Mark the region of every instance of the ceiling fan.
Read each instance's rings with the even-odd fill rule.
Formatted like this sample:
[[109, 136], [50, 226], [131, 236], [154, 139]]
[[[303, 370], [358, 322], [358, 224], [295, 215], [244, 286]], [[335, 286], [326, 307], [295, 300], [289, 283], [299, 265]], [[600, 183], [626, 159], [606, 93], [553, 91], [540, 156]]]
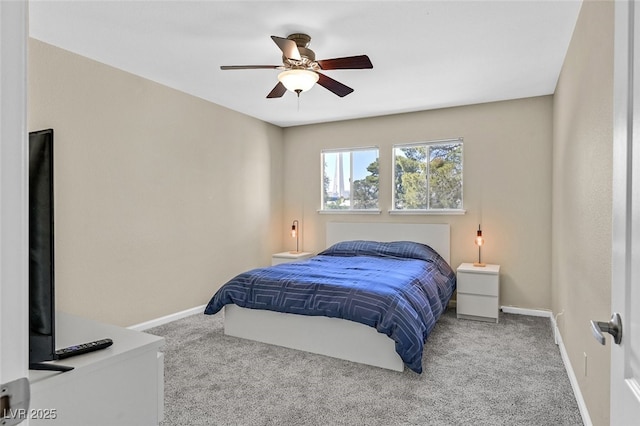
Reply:
[[363, 55], [321, 60], [316, 61], [314, 52], [308, 48], [311, 38], [308, 34], [296, 33], [290, 35], [286, 38], [271, 35], [272, 39], [281, 50], [283, 65], [244, 65], [220, 66], [221, 70], [255, 69], [275, 69], [284, 70], [278, 76], [278, 83], [267, 96], [267, 98], [278, 98], [283, 96], [287, 89], [300, 95], [301, 92], [311, 89], [315, 82], [337, 95], [343, 97], [351, 93], [353, 89], [327, 76], [319, 71], [342, 69], [371, 69], [373, 66], [368, 56]]

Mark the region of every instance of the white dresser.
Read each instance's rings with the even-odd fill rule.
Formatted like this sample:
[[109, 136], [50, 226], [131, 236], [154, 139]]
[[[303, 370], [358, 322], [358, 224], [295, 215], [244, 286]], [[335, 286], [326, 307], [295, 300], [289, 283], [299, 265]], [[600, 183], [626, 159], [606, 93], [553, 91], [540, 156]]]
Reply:
[[162, 420], [164, 412], [164, 359], [160, 349], [164, 342], [164, 338], [58, 312], [56, 316], [56, 347], [61, 348], [111, 337], [113, 345], [108, 348], [58, 361], [52, 363], [75, 367], [70, 371], [61, 373], [48, 371], [30, 370], [31, 397], [30, 412], [49, 412], [48, 419], [31, 418], [29, 425], [70, 426], [156, 425]]
[[457, 317], [467, 319], [498, 322], [499, 318], [499, 296], [500, 292], [499, 277], [500, 265], [491, 264], [487, 264], [483, 267], [474, 266], [472, 263], [463, 263], [457, 269]]

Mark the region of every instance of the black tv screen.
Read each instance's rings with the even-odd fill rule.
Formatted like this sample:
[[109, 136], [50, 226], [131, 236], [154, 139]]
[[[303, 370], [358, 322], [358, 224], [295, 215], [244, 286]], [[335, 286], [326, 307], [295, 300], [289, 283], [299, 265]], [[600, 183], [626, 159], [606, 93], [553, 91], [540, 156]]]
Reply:
[[30, 344], [29, 363], [34, 364], [55, 359], [55, 309], [54, 280], [54, 222], [53, 169], [53, 129], [49, 129], [29, 133], [29, 305]]

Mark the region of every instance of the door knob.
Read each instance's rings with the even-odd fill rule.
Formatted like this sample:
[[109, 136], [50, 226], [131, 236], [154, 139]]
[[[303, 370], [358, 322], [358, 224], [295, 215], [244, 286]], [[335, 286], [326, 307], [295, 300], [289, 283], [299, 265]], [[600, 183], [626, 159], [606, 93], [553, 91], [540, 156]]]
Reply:
[[622, 324], [620, 314], [614, 313], [611, 318], [609, 322], [603, 322], [591, 320], [591, 326], [593, 335], [600, 344], [605, 345], [606, 342], [603, 333], [604, 332], [611, 334], [616, 344], [620, 344], [622, 337]]

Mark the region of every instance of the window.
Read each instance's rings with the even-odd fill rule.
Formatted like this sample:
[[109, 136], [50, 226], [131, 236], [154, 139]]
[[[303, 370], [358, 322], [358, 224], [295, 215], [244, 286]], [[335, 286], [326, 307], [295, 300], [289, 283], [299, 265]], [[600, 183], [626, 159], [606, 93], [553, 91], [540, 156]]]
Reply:
[[395, 145], [393, 150], [394, 158], [394, 176], [393, 207], [395, 211], [427, 211], [432, 212], [456, 210], [463, 210], [463, 198], [462, 183], [463, 167], [462, 160], [463, 146], [462, 139]]
[[358, 148], [335, 150], [323, 150], [321, 155], [322, 159], [322, 205], [321, 210], [326, 211], [345, 210], [371, 210], [378, 211], [378, 192], [379, 184], [378, 177], [379, 173], [378, 162], [378, 148], [373, 147]]

